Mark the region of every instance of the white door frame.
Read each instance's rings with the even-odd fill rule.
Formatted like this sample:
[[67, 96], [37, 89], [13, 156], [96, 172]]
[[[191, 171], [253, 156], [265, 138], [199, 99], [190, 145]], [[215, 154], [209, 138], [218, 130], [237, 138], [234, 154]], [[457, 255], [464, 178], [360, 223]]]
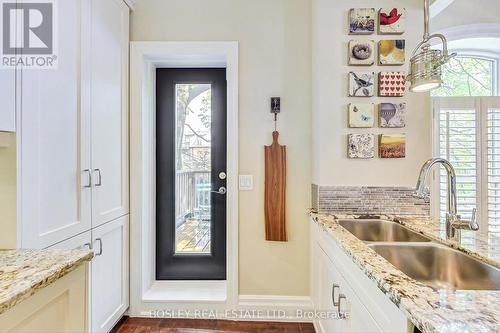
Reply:
[[[238, 302], [238, 42], [131, 42], [130, 67], [130, 229], [130, 315], [135, 316], [148, 316], [156, 310], [166, 310], [170, 311], [194, 309], [199, 309], [202, 304], [210, 304], [210, 309], [224, 309], [233, 308]], [[155, 281], [155, 158], [156, 68], [163, 67], [225, 67], [227, 72], [227, 261], [227, 279], [222, 285], [220, 281], [180, 281]], [[196, 294], [172, 297], [171, 290], [178, 291], [183, 285], [202, 296], [198, 299]], [[197, 288], [207, 290], [223, 290], [223, 297], [219, 294], [211, 298], [210, 293], [197, 292]]]

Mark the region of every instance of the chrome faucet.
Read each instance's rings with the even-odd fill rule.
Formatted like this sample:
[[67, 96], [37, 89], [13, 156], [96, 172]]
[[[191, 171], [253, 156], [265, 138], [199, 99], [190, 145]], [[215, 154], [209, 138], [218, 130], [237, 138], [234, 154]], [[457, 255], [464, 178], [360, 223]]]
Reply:
[[441, 158], [433, 158], [424, 163], [421, 169], [420, 174], [418, 179], [414, 196], [425, 200], [426, 202], [430, 202], [430, 193], [429, 189], [426, 185], [426, 181], [429, 173], [433, 166], [437, 164], [442, 164], [447, 172], [447, 188], [447, 198], [446, 229], [446, 238], [459, 242], [461, 242], [461, 230], [470, 230], [475, 231], [479, 230], [479, 226], [476, 221], [476, 209], [474, 208], [472, 212], [472, 217], [471, 221], [462, 219], [457, 213], [456, 176], [455, 170], [448, 160]]

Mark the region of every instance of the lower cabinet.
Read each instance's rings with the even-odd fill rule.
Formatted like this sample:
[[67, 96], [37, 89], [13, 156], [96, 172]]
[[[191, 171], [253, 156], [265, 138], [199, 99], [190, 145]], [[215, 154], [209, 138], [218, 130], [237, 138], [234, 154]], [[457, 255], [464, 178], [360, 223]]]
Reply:
[[91, 285], [91, 332], [109, 332], [121, 317], [128, 307], [129, 301], [129, 257], [128, 242], [129, 244], [128, 223], [129, 217], [126, 216], [102, 225], [92, 231], [93, 245], [95, 256], [92, 262]]
[[319, 320], [314, 321], [317, 333], [346, 333], [350, 332], [357, 333], [392, 332], [402, 333], [413, 332], [412, 327], [405, 316], [354, 263], [325, 231], [315, 223], [311, 221], [311, 296], [314, 309], [317, 311]]
[[[384, 332], [379, 326], [370, 313], [363, 304], [337, 269], [335, 269], [335, 263], [327, 256], [325, 252], [321, 251], [321, 265], [322, 269], [320, 287], [322, 297], [321, 302], [321, 307], [331, 314], [336, 313], [340, 314], [338, 318], [322, 320], [321, 324], [324, 332], [368, 332], [372, 333], [379, 332]], [[340, 317], [344, 312], [347, 315], [344, 319]]]
[[129, 219], [127, 215], [66, 240], [51, 247], [68, 249], [91, 246], [95, 254], [90, 266], [90, 287], [88, 295], [89, 301], [89, 321], [88, 326], [91, 332], [109, 332], [127, 309], [129, 304]]
[[18, 333], [27, 332], [84, 332], [88, 331], [87, 309], [88, 263], [83, 263], [82, 265], [50, 285], [38, 291], [27, 299], [0, 315], [0, 332], [14, 332]]

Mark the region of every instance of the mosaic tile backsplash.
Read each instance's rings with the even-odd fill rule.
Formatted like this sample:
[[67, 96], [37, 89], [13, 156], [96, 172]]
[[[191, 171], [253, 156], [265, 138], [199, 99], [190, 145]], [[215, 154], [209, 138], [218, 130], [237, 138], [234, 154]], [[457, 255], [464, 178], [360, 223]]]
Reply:
[[312, 207], [314, 211], [321, 213], [347, 213], [372, 215], [383, 214], [414, 215], [430, 215], [430, 204], [425, 202], [421, 199], [413, 197], [414, 188], [406, 187], [367, 187], [345, 186], [320, 186], [312, 183]]

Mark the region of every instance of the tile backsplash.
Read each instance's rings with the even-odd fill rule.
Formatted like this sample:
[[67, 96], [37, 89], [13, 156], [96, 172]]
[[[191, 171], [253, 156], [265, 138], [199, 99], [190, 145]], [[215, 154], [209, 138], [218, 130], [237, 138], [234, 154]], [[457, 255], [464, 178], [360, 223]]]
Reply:
[[322, 213], [337, 212], [375, 215], [380, 214], [415, 215], [430, 215], [430, 204], [425, 202], [421, 199], [413, 197], [414, 188], [406, 187], [377, 187], [371, 186], [367, 187], [347, 186], [320, 186], [312, 183], [312, 208], [316, 211]]

